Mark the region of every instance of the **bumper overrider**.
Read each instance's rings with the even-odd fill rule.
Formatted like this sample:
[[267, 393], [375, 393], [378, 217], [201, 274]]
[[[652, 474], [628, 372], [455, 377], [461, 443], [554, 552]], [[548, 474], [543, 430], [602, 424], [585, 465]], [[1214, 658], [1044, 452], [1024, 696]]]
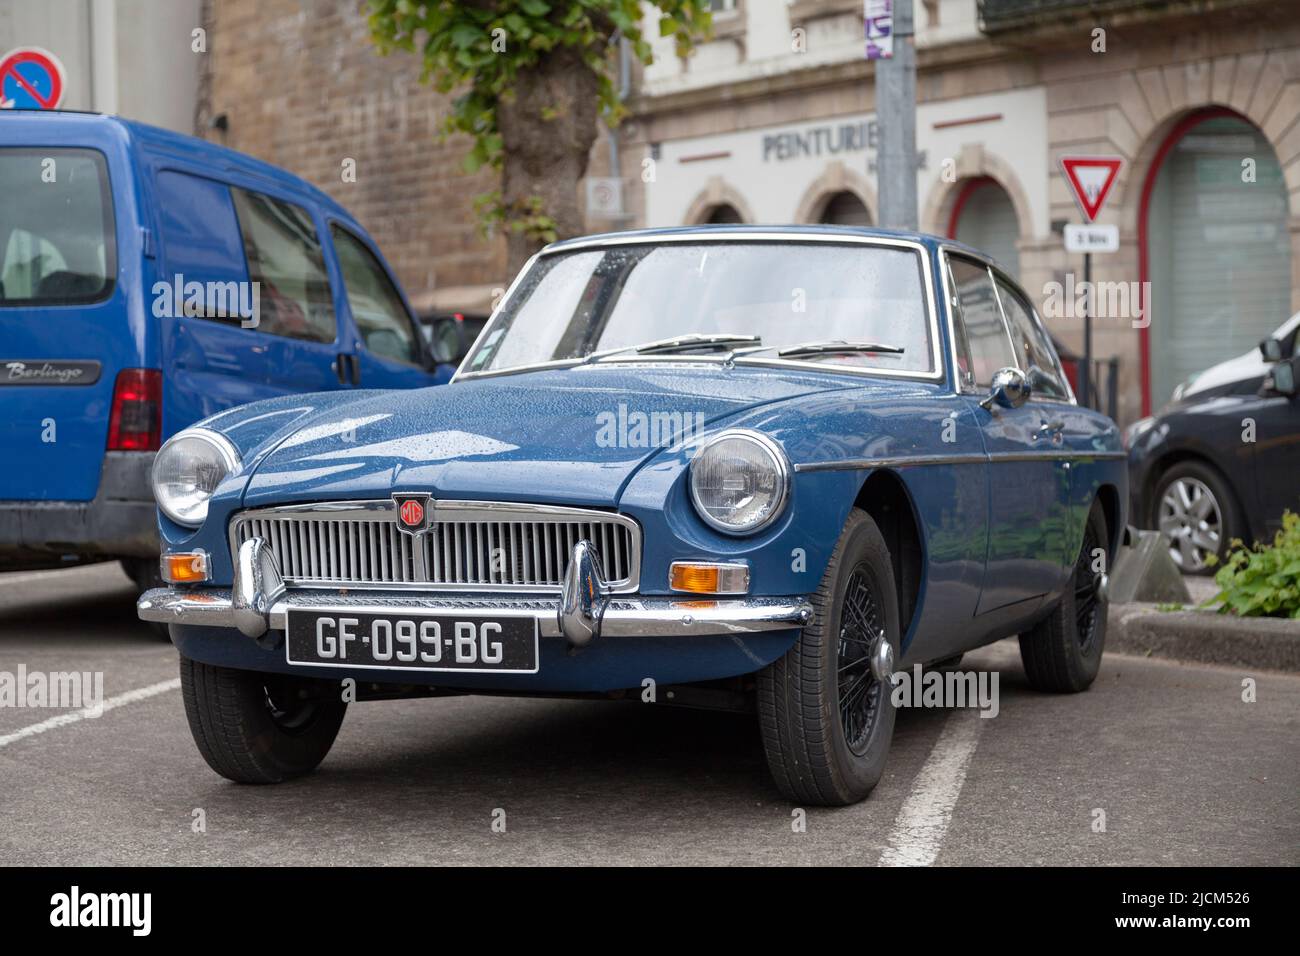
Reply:
[[756, 597], [716, 599], [656, 597], [611, 594], [602, 577], [596, 547], [587, 539], [574, 544], [559, 597], [544, 595], [514, 596], [413, 593], [348, 589], [287, 589], [273, 553], [262, 538], [253, 536], [239, 545], [232, 588], [192, 587], [159, 588], [144, 593], [136, 604], [140, 619], [152, 622], [235, 629], [252, 639], [285, 629], [288, 612], [322, 607], [371, 613], [480, 613], [501, 611], [534, 616], [540, 637], [563, 637], [577, 649], [600, 637], [672, 637], [755, 633], [803, 627], [812, 617], [812, 606], [802, 597]]

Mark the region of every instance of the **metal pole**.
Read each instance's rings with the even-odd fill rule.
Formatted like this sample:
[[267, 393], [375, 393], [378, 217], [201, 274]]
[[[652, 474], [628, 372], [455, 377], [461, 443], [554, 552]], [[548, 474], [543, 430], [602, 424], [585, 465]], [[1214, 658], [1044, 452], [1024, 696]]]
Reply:
[[918, 229], [916, 134], [916, 68], [912, 0], [893, 0], [893, 56], [876, 61], [876, 101], [880, 140], [878, 167], [880, 222], [883, 226], [911, 230]]
[[1092, 362], [1093, 358], [1092, 339], [1092, 333], [1093, 291], [1091, 283], [1091, 253], [1084, 252], [1084, 283], [1088, 291], [1085, 297], [1084, 328], [1084, 355], [1083, 370], [1080, 381], [1082, 394], [1081, 401], [1086, 407], [1092, 407]]

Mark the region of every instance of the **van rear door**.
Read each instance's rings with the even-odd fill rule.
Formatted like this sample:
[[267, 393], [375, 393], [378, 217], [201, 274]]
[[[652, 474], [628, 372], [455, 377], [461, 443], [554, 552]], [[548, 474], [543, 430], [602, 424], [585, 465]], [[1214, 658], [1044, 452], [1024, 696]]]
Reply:
[[[145, 346], [132, 332], [128, 312], [128, 291], [119, 280], [115, 214], [107, 157], [90, 148], [0, 146], [0, 358], [0, 501], [88, 501], [95, 498], [108, 439], [118, 375], [128, 369], [123, 387], [139, 392], [139, 402], [122, 406], [133, 412], [132, 420], [117, 423], [146, 444], [156, 439], [158, 377], [138, 369]], [[133, 222], [128, 210], [122, 210], [124, 225]]]

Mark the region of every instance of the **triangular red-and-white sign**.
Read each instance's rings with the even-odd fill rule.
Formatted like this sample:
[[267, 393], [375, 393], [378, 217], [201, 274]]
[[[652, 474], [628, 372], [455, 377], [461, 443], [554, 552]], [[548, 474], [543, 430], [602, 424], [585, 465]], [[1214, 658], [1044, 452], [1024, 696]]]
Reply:
[[1100, 211], [1115, 180], [1123, 161], [1120, 157], [1092, 156], [1062, 156], [1060, 161], [1066, 180], [1075, 196], [1076, 202], [1088, 222], [1093, 222]]

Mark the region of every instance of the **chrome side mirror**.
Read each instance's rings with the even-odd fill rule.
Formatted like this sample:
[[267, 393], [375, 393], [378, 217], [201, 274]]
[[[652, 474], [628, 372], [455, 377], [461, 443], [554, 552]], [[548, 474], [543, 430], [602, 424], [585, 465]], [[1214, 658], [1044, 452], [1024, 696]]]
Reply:
[[982, 407], [991, 411], [994, 403], [1004, 408], [1013, 409], [1021, 407], [1029, 398], [1031, 393], [1031, 386], [1025, 373], [1018, 368], [1005, 367], [998, 370], [993, 376], [989, 396], [979, 403]]
[[1300, 372], [1300, 356], [1296, 356], [1288, 361], [1283, 361], [1274, 366], [1271, 373], [1272, 388], [1277, 393], [1289, 397], [1294, 397], [1299, 391], [1297, 377]]
[[1271, 337], [1263, 340], [1259, 343], [1259, 349], [1262, 357], [1265, 362], [1271, 363], [1280, 361], [1283, 357], [1282, 350], [1282, 344], [1276, 339]]

